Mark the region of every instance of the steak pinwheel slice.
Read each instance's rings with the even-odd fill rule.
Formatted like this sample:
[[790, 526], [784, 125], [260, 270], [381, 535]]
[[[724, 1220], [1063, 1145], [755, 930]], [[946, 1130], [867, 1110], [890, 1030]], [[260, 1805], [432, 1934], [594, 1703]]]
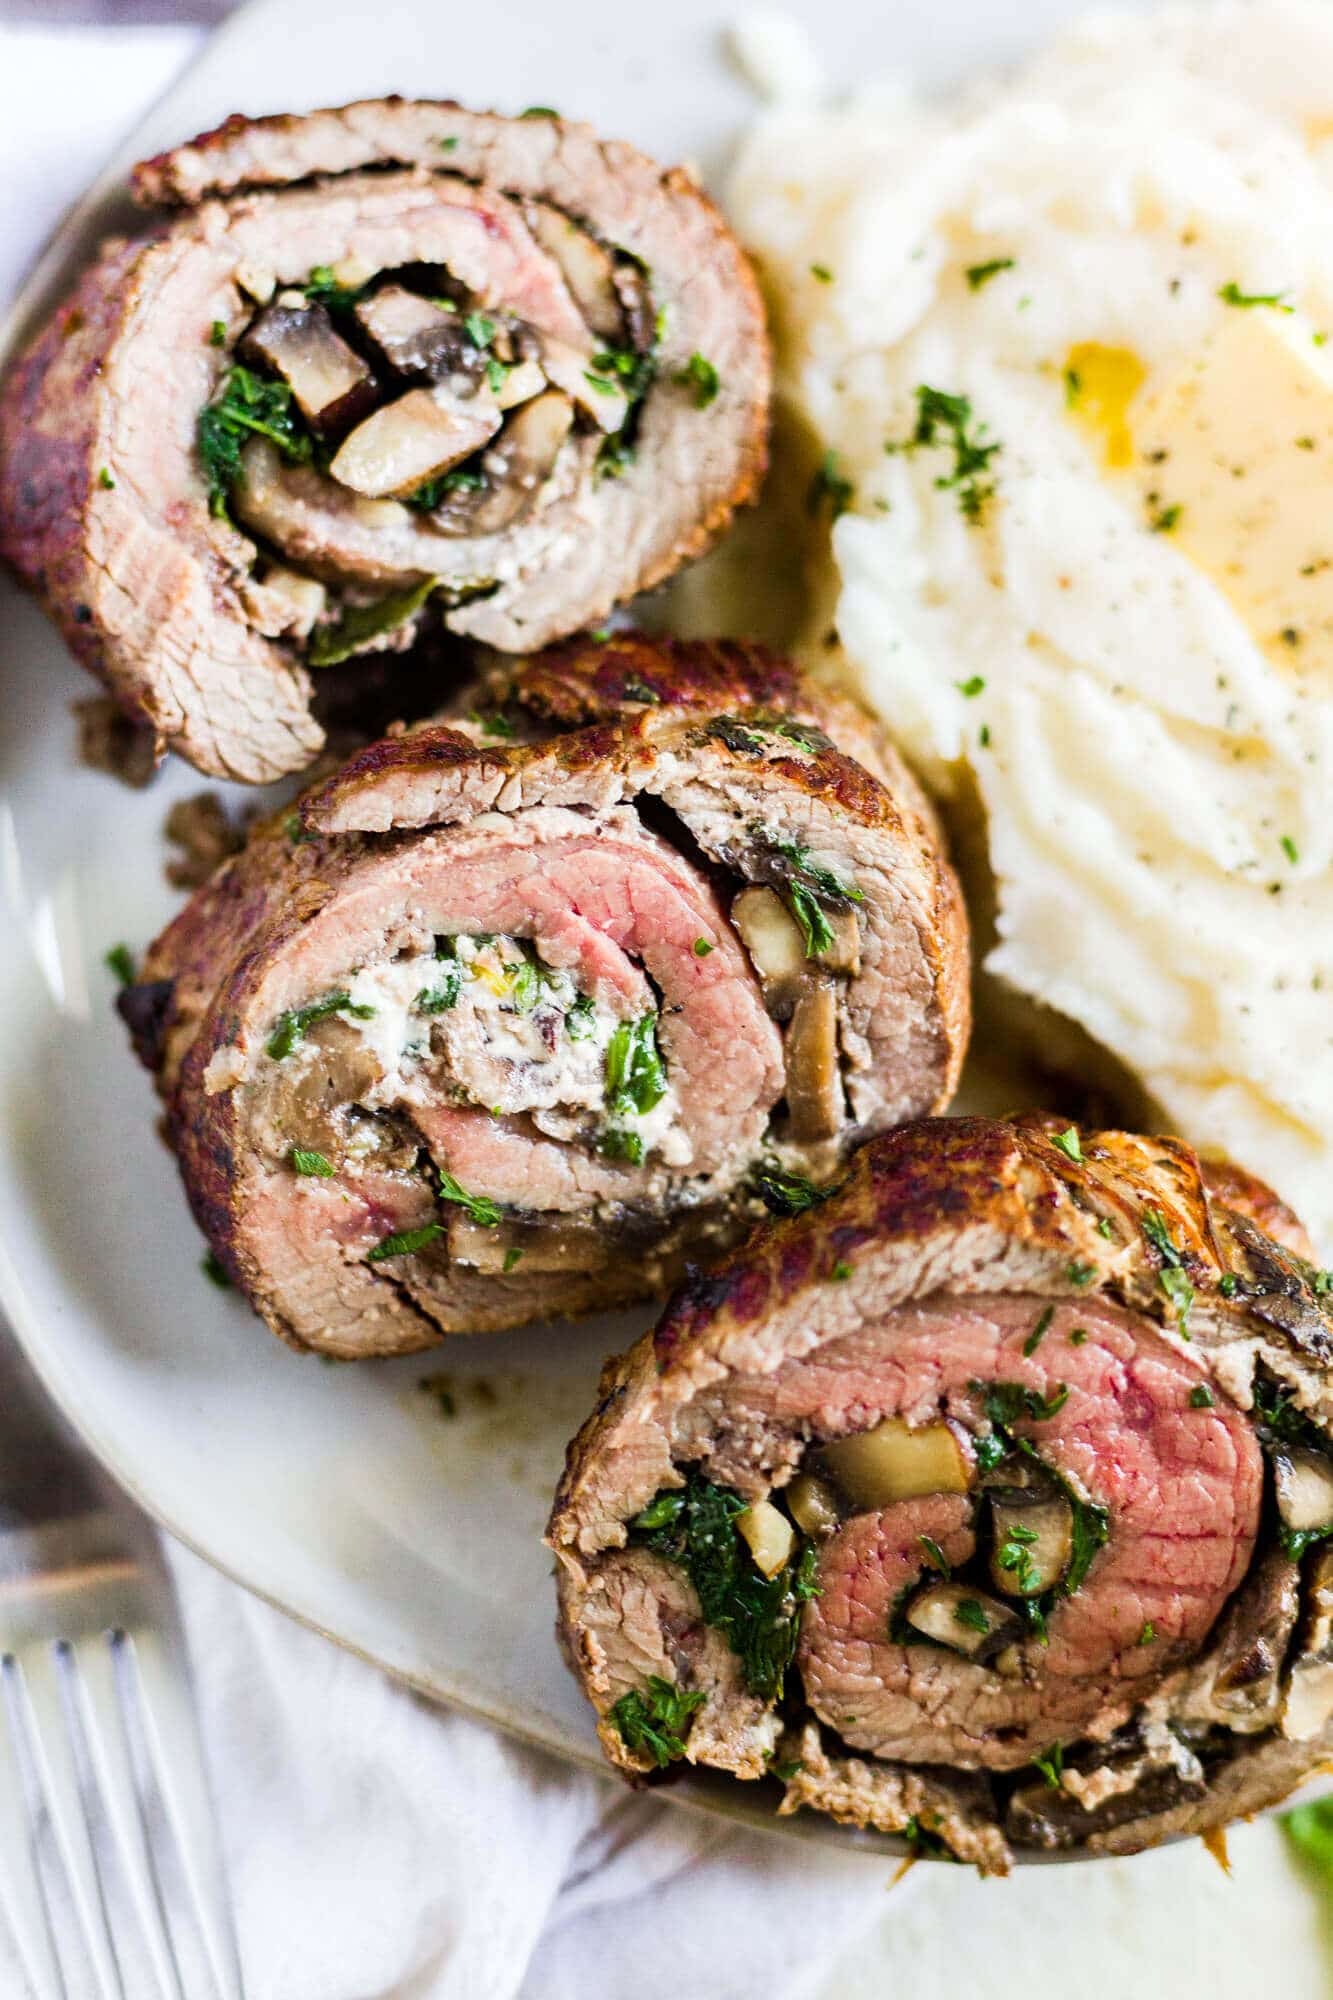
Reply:
[[870, 1142], [824, 1202], [767, 1229], [677, 1293], [654, 1332], [604, 1374], [597, 1410], [571, 1448], [548, 1533], [559, 1562], [560, 1631], [612, 1762], [636, 1775], [681, 1758], [785, 1785], [780, 1813], [811, 1807], [1003, 1873], [1016, 1846], [1130, 1853], [1176, 1833], [1207, 1833], [1277, 1800], [1333, 1754], [1333, 1329], [1328, 1274], [1314, 1271], [1300, 1227], [1270, 1194], [1232, 1170], [1207, 1168], [1180, 1142], [1023, 1121], [921, 1121]]
[[113, 241], [15, 367], [0, 405], [0, 551], [46, 604], [78, 656], [158, 739], [206, 771], [257, 782], [306, 767], [323, 739], [311, 715], [312, 672], [371, 650], [406, 646], [426, 620], [516, 653], [590, 625], [703, 550], [758, 488], [765, 456], [770, 361], [758, 292], [741, 250], [689, 175], [550, 115], [506, 119], [445, 104], [388, 99], [295, 117], [240, 119], [135, 169], [134, 192], [156, 214], [136, 238]]
[[[191, 1202], [220, 1259], [277, 1333], [343, 1356], [413, 1350], [449, 1331], [494, 1329], [668, 1290], [689, 1255], [727, 1244], [763, 1205], [807, 1202], [858, 1138], [949, 1099], [966, 1037], [967, 961], [956, 887], [902, 771], [856, 710], [800, 683], [792, 668], [742, 645], [655, 645], [629, 638], [556, 649], [480, 690], [470, 716], [375, 743], [249, 840], [154, 946], [122, 1006], [158, 1076]], [[854, 744], [880, 775], [832, 745]]]

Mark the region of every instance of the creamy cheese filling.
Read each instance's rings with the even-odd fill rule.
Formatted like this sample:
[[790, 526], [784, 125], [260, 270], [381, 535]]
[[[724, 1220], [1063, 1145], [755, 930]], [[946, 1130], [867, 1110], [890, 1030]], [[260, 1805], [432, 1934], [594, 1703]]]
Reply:
[[[642, 1110], [616, 1081], [617, 1063], [632, 1032], [645, 1033], [643, 1021], [627, 1023], [600, 999], [582, 992], [571, 972], [547, 965], [529, 943], [504, 935], [444, 939], [434, 954], [417, 952], [356, 970], [336, 988], [349, 996], [337, 1015], [356, 1032], [376, 1078], [356, 1099], [369, 1112], [448, 1101], [477, 1106], [497, 1116], [530, 1115], [536, 1128], [556, 1140], [584, 1144], [635, 1164], [653, 1154], [668, 1165], [688, 1165], [693, 1149], [680, 1120], [680, 1098], [662, 1063], [655, 1087], [661, 1094]], [[348, 1152], [370, 1154], [376, 1150], [375, 1125], [368, 1121], [350, 1136]], [[301, 1040], [282, 1061], [303, 1065], [321, 1060], [316, 1046]]]

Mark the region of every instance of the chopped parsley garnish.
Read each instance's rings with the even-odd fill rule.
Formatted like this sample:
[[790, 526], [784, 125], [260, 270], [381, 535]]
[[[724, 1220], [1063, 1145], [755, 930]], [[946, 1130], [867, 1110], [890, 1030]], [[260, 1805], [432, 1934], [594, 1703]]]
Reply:
[[459, 141], [457, 136], [452, 135], [439, 138], [437, 143], [442, 151], [452, 151], [457, 148]]
[[955, 681], [954, 685], [963, 696], [968, 699], [976, 698], [984, 691], [986, 684], [985, 678], [980, 675], [974, 675], [963, 681]]
[[548, 106], [534, 105], [525, 109], [520, 115], [524, 120], [535, 119], [548, 119], [557, 120], [560, 116], [559, 112]]
[[1184, 510], [1179, 503], [1154, 509], [1151, 513], [1149, 524], [1151, 532], [1166, 534], [1172, 533], [1178, 525]]
[[445, 1232], [440, 1222], [432, 1222], [418, 1228], [390, 1234], [368, 1252], [366, 1262], [376, 1262], [400, 1256], [415, 1254]]
[[816, 1594], [817, 1550], [808, 1543], [770, 1579], [762, 1576], [735, 1524], [749, 1504], [731, 1490], [714, 1485], [694, 1471], [684, 1489], [659, 1494], [630, 1524], [631, 1540], [684, 1567], [698, 1596], [704, 1621], [723, 1634], [740, 1661], [747, 1688], [763, 1700], [780, 1700], [785, 1676], [796, 1652], [800, 1605]]
[[1060, 1383], [1048, 1398], [1035, 1390], [1013, 1381], [990, 1384], [973, 1383], [973, 1389], [983, 1394], [985, 1414], [994, 1426], [1006, 1428], [1025, 1418], [1038, 1422], [1050, 1421], [1063, 1407], [1069, 1396], [1068, 1385]]
[[791, 884], [789, 891], [789, 899], [792, 912], [802, 932], [806, 958], [818, 958], [831, 949], [836, 941], [836, 934], [812, 893], [800, 884]]
[[938, 1572], [947, 1581], [951, 1574], [951, 1568], [938, 1542], [928, 1535], [922, 1534], [917, 1538], [927, 1564]]
[[622, 682], [621, 699], [651, 706], [661, 705], [661, 697], [653, 688], [637, 677], [629, 676]]
[[232, 1289], [232, 1282], [216, 1253], [210, 1248], [204, 1255], [201, 1261], [201, 1270], [213, 1285], [220, 1289], [228, 1290]]
[[1184, 1257], [1173, 1240], [1164, 1218], [1158, 1209], [1151, 1207], [1144, 1209], [1141, 1218], [1141, 1228], [1146, 1239], [1162, 1261], [1158, 1276], [1160, 1285], [1176, 1314], [1178, 1331], [1188, 1339], [1188, 1318], [1195, 1296], [1194, 1288], [1184, 1268]]
[[1296, 843], [1290, 835], [1283, 835], [1279, 841], [1287, 860], [1295, 866], [1299, 860], [1299, 853]]
[[1191, 1407], [1198, 1409], [1214, 1408], [1215, 1404], [1215, 1399], [1211, 1388], [1205, 1383], [1200, 1382], [1192, 1388], [1188, 1399]]
[[639, 1133], [616, 1127], [609, 1127], [600, 1135], [596, 1148], [603, 1157], [637, 1166], [641, 1164], [644, 1156], [643, 1140]]
[[961, 1599], [955, 1604], [953, 1615], [956, 1622], [983, 1635], [991, 1630], [989, 1619], [981, 1603], [974, 1599]]
[[594, 1030], [594, 1004], [590, 995], [580, 994], [572, 1003], [565, 1016], [565, 1033], [570, 1040], [577, 1041], [589, 1038]]
[[413, 492], [405, 497], [404, 504], [418, 511], [431, 511], [438, 507], [449, 492], [482, 491], [487, 483], [483, 474], [457, 469], [453, 469], [425, 482]]
[[774, 1163], [761, 1163], [752, 1170], [749, 1184], [772, 1214], [787, 1217], [801, 1213], [823, 1201], [833, 1192], [832, 1186], [820, 1187], [802, 1175], [784, 1172]]
[[302, 288], [308, 300], [322, 305], [333, 312], [348, 311], [357, 303], [366, 289], [364, 285], [348, 285], [339, 280], [330, 266], [322, 265], [313, 268]]
[[452, 1009], [456, 1004], [460, 994], [463, 972], [461, 963], [445, 961], [442, 966], [438, 983], [418, 991], [413, 1003], [414, 1011], [424, 1015], [433, 1015]]
[[1228, 282], [1218, 289], [1217, 296], [1221, 301], [1231, 306], [1242, 308], [1266, 307], [1289, 313], [1293, 312], [1293, 306], [1287, 302], [1284, 293], [1258, 294], [1242, 292], [1235, 280]]
[[503, 388], [510, 372], [509, 367], [495, 356], [488, 356], [486, 363], [486, 372], [488, 385], [494, 394], [499, 394]]
[[1062, 1133], [1052, 1136], [1051, 1144], [1074, 1164], [1082, 1164], [1084, 1159], [1081, 1147], [1080, 1137], [1076, 1127], [1071, 1126]]
[[289, 1161], [296, 1174], [316, 1178], [333, 1178], [337, 1170], [323, 1153], [316, 1150], [293, 1146], [289, 1153]]
[[954, 1863], [957, 1859], [940, 1835], [925, 1827], [918, 1815], [911, 1815], [905, 1820], [902, 1830], [902, 1836], [912, 1849], [916, 1858], [926, 1857]]
[[453, 1176], [440, 1169], [438, 1193], [441, 1200], [461, 1206], [473, 1222], [482, 1227], [496, 1227], [502, 1219], [502, 1211], [496, 1203], [487, 1197], [470, 1195]]
[[1237, 1294], [1239, 1287], [1238, 1281], [1235, 1274], [1229, 1272], [1222, 1275], [1219, 1284], [1219, 1289], [1222, 1296], [1228, 1299], [1234, 1298]]
[[833, 282], [833, 273], [828, 267], [820, 263], [812, 263], [809, 267], [810, 273], [820, 283], [827, 284]]
[[99, 486], [105, 490], [115, 490], [116, 482], [108, 467], [104, 465], [99, 471], [98, 480]]
[[480, 728], [483, 734], [503, 739], [512, 739], [516, 734], [516, 725], [505, 716], [498, 714], [483, 715], [479, 710], [471, 710], [467, 719]]
[[312, 455], [312, 440], [285, 382], [265, 378], [236, 363], [223, 378], [217, 396], [200, 412], [196, 434], [197, 448], [208, 482], [210, 512], [224, 518], [231, 489], [240, 476], [242, 448], [252, 435], [262, 435], [275, 444], [288, 462], [308, 462]]
[[965, 274], [969, 288], [974, 291], [979, 290], [994, 277], [1015, 267], [1015, 259], [1011, 257], [1002, 257], [965, 267]]
[[622, 1022], [616, 1027], [607, 1046], [605, 1058], [605, 1094], [608, 1114], [613, 1118], [645, 1115], [657, 1105], [666, 1093], [666, 1073], [656, 1042], [656, 1015], [649, 1013], [632, 1022]]
[[647, 1752], [662, 1769], [685, 1754], [685, 1738], [691, 1718], [707, 1699], [704, 1690], [685, 1691], [655, 1675], [650, 1675], [644, 1690], [632, 1692], [620, 1698], [611, 1709], [611, 1717], [627, 1747], [633, 1752]]
[[934, 482], [937, 489], [956, 491], [960, 511], [971, 524], [979, 523], [996, 488], [990, 461], [1003, 449], [998, 441], [985, 442], [985, 424], [975, 424], [970, 399], [922, 384], [916, 391], [918, 410], [916, 426], [909, 439], [886, 443], [885, 451], [911, 453], [924, 448], [951, 449], [955, 458], [952, 472], [938, 476]]
[[1038, 1575], [1030, 1547], [1038, 1541], [1037, 1531], [1015, 1525], [1008, 1528], [996, 1552], [997, 1565], [1003, 1572], [1013, 1575], [1017, 1592], [1027, 1597], [1037, 1582]]
[[503, 1273], [507, 1275], [516, 1267], [523, 1257], [523, 1249], [512, 1246], [506, 1250], [503, 1261]]
[[214, 319], [211, 324], [209, 344], [215, 348], [221, 348], [226, 344], [227, 326], [225, 321], [221, 319]]
[[1108, 1240], [1113, 1239], [1113, 1229], [1109, 1218], [1101, 1217], [1097, 1224], [1097, 1230], [1099, 1235]]
[[373, 1018], [375, 1011], [374, 1007], [353, 1003], [347, 989], [337, 989], [303, 1008], [291, 1010], [282, 1015], [266, 1044], [266, 1052], [271, 1059], [280, 1060], [290, 1056], [311, 1026], [324, 1019], [340, 1013], [346, 1013], [357, 1019]]
[[711, 954], [715, 947], [707, 938], [701, 936], [695, 939], [693, 946], [693, 954], [700, 959]]
[[1097, 1276], [1096, 1266], [1088, 1263], [1073, 1261], [1067, 1267], [1066, 1274], [1069, 1282], [1077, 1287], [1082, 1288], [1090, 1284]]
[[770, 1763], [769, 1774], [783, 1783], [788, 1783], [805, 1769], [801, 1759], [794, 1759]]
[[493, 341], [497, 330], [496, 323], [489, 315], [474, 311], [464, 317], [464, 326], [469, 338], [475, 347], [483, 350], [489, 347]]
[[1076, 1327], [1071, 1331], [1069, 1338], [1070, 1344], [1074, 1346], [1080, 1346], [1086, 1342], [1089, 1337], [1088, 1329], [1084, 1327]]
[[807, 511], [813, 515], [820, 513], [827, 503], [831, 520], [835, 521], [851, 508], [855, 498], [854, 483], [839, 472], [839, 455], [834, 449], [828, 449], [810, 484], [807, 496]]
[[1056, 1742], [1048, 1748], [1046, 1752], [1031, 1759], [1032, 1766], [1042, 1774], [1048, 1786], [1054, 1789], [1060, 1789], [1063, 1767], [1063, 1744]]
[[680, 386], [693, 386], [695, 407], [701, 410], [710, 406], [719, 393], [720, 379], [715, 365], [699, 352], [695, 351], [684, 368], [677, 372], [675, 379]]
[[1153, 1642], [1156, 1637], [1155, 1626], [1153, 1620], [1149, 1620], [1144, 1623], [1137, 1642], [1138, 1646], [1145, 1646]]
[[833, 1264], [830, 1275], [834, 1281], [847, 1281], [853, 1274], [853, 1267], [851, 1263], [844, 1260], [838, 1260]]
[[135, 982], [137, 974], [134, 958], [127, 945], [119, 943], [110, 948], [104, 955], [104, 963], [122, 987], [131, 985]]
[[1032, 1332], [1024, 1342], [1022, 1352], [1026, 1358], [1034, 1354], [1048, 1330], [1053, 1319], [1055, 1308], [1051, 1303], [1042, 1312]]

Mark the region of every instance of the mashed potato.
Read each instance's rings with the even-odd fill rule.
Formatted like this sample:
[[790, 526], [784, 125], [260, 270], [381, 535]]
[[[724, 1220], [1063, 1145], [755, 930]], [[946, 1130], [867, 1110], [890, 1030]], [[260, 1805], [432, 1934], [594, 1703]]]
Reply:
[[940, 107], [885, 92], [843, 110], [778, 105], [749, 136], [731, 186], [731, 213], [761, 261], [778, 321], [781, 395], [819, 441], [813, 505], [830, 530], [837, 632], [849, 671], [942, 795], [981, 794], [999, 905], [991, 971], [1074, 1019], [1135, 1071], [1179, 1130], [1267, 1174], [1333, 1251], [1333, 120], [1333, 10], [1291, 4], [1088, 18], [1012, 81]]

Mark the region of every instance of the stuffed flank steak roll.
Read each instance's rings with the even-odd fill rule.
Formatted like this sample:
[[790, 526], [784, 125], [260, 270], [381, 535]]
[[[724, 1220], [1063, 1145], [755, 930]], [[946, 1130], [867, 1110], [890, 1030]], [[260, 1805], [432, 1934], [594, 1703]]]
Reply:
[[630, 636], [558, 648], [480, 684], [465, 714], [376, 742], [250, 838], [155, 944], [121, 1005], [158, 1080], [191, 1203], [220, 1260], [278, 1334], [346, 1357], [417, 1349], [447, 1332], [499, 1328], [666, 1291], [690, 1257], [727, 1245], [764, 1207], [809, 1201], [860, 1137], [948, 1102], [967, 1033], [967, 953], [956, 886], [906, 773], [861, 714], [761, 651], [736, 644], [655, 644]]
[[260, 782], [307, 766], [322, 740], [310, 710], [313, 672], [375, 649], [400, 649], [439, 624], [510, 652], [537, 648], [589, 624], [704, 549], [757, 488], [765, 458], [770, 366], [761, 304], [744, 255], [691, 177], [549, 114], [504, 118], [445, 104], [388, 99], [295, 117], [240, 119], [135, 169], [134, 193], [154, 213], [139, 235], [113, 241], [12, 370], [0, 406], [0, 553], [42, 598], [74, 650], [131, 715], [204, 771]]
[[1333, 1754], [1333, 1325], [1328, 1274], [1314, 1270], [1301, 1228], [1270, 1193], [1231, 1168], [1205, 1166], [1181, 1143], [1031, 1120], [924, 1120], [869, 1142], [829, 1198], [765, 1230], [677, 1293], [654, 1332], [605, 1372], [596, 1411], [572, 1446], [548, 1534], [559, 1559], [559, 1628], [611, 1761], [633, 1776], [682, 1759], [784, 1784], [780, 1813], [807, 1807], [1003, 1873], [1017, 1847], [1125, 1854], [1179, 1833], [1209, 1833], [1284, 1796]]

